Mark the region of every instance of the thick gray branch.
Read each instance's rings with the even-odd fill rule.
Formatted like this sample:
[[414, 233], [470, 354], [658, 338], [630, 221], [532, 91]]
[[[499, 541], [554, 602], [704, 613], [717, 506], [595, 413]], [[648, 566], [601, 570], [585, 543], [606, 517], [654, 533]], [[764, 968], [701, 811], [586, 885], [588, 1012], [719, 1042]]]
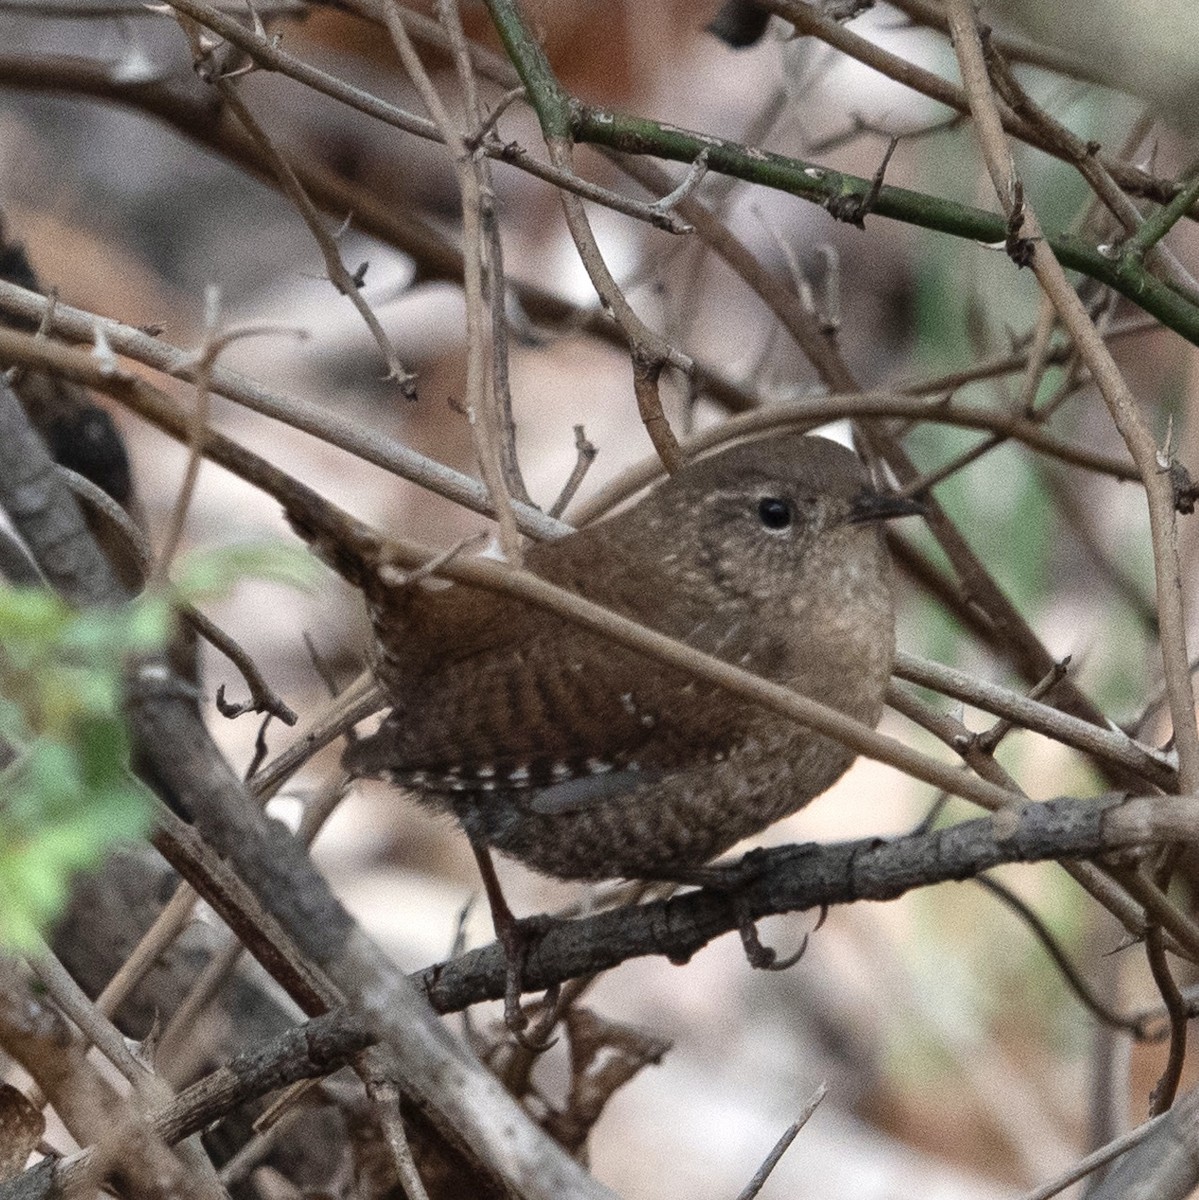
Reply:
[[[626, 959], [653, 954], [682, 962], [715, 938], [765, 916], [863, 900], [890, 900], [918, 887], [970, 878], [1003, 863], [1089, 858], [1135, 846], [1195, 838], [1198, 807], [1193, 799], [1126, 800], [1110, 795], [1095, 799], [1065, 799], [1035, 803], [946, 829], [889, 840], [876, 837], [838, 844], [788, 846], [753, 853], [743, 866], [732, 866], [724, 882], [658, 902], [614, 909], [588, 918], [552, 923], [530, 948], [524, 963], [523, 985], [531, 991], [613, 967]], [[493, 944], [420, 973], [434, 1009], [445, 1012], [504, 995], [506, 968], [502, 950]]]
[[0, 504], [21, 535], [47, 579], [64, 598], [76, 604], [116, 604], [127, 597], [104, 556], [99, 552], [73, 495], [57, 477], [55, 465], [45, 445], [31, 427], [19, 400], [9, 385], [0, 378]]

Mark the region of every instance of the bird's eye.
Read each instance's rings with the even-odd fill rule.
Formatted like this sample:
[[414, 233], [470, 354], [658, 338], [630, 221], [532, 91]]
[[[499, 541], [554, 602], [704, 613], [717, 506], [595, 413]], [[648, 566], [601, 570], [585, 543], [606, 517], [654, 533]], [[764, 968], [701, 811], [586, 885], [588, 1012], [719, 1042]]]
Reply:
[[758, 503], [758, 515], [762, 524], [766, 529], [774, 531], [783, 530], [792, 524], [792, 507], [786, 500], [776, 497], [764, 497]]

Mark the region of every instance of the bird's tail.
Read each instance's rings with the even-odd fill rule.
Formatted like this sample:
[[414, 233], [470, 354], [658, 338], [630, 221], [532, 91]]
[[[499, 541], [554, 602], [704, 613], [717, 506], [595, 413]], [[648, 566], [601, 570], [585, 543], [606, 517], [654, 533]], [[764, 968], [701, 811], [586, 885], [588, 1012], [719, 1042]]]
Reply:
[[372, 528], [290, 477], [285, 489], [274, 490], [275, 497], [282, 503], [285, 517], [293, 529], [310, 547], [315, 554], [354, 587], [366, 591], [376, 576], [381, 562], [385, 556], [385, 539]]

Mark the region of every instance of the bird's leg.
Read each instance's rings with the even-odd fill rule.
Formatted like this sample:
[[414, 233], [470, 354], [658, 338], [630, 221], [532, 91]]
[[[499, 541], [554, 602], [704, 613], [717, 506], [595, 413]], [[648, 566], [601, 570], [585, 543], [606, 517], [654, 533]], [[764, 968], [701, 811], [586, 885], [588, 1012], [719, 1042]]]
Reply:
[[492, 917], [495, 934], [505, 953], [506, 969], [504, 1008], [506, 1026], [520, 1045], [537, 1054], [549, 1048], [556, 1039], [546, 1039], [557, 1018], [558, 985], [546, 991], [544, 1012], [533, 1027], [529, 1029], [529, 1019], [521, 1006], [524, 964], [531, 942], [543, 933], [549, 921], [549, 917], [537, 916], [519, 919], [513, 914], [504, 896], [487, 846], [472, 839], [471, 844], [480, 872]]

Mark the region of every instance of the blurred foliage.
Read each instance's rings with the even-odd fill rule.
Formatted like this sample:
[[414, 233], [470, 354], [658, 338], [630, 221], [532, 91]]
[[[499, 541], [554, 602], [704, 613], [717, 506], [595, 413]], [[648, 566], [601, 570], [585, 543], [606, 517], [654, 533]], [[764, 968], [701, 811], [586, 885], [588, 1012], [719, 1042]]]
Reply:
[[150, 821], [151, 797], [129, 771], [129, 737], [122, 708], [124, 672], [131, 658], [163, 649], [171, 632], [174, 605], [219, 595], [248, 575], [299, 585], [309, 583], [316, 568], [313, 558], [293, 547], [260, 544], [205, 551], [180, 560], [171, 593], [148, 593], [119, 608], [76, 610], [52, 593], [41, 589], [0, 588], [0, 736], [11, 759], [0, 774], [0, 945], [26, 948], [61, 908], [73, 873], [97, 866], [113, 843], [143, 835]]
[[240, 579], [251, 578], [282, 584], [298, 589], [308, 589], [324, 572], [319, 563], [305, 548], [271, 541], [259, 541], [194, 550], [180, 559], [172, 569], [172, 584], [175, 595], [182, 600], [194, 603], [225, 595]]
[[121, 710], [122, 673], [129, 655], [156, 651], [167, 639], [171, 617], [166, 597], [148, 595], [118, 609], [76, 611], [50, 592], [34, 589], [0, 588], [0, 732], [15, 755], [0, 779], [0, 943], [20, 948], [29, 944], [63, 904], [72, 873], [96, 865], [113, 842], [140, 835], [149, 822], [150, 801], [128, 771], [129, 740]]

